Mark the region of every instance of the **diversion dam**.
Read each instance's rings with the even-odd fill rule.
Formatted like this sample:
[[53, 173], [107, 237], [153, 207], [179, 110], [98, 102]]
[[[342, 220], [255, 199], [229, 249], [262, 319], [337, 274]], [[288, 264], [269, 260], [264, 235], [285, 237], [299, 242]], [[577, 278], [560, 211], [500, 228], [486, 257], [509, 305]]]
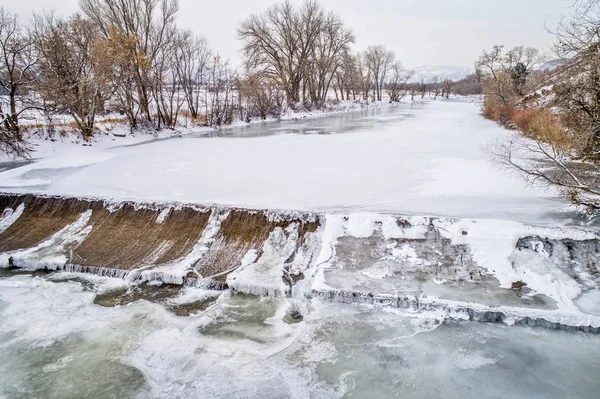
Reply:
[[90, 199], [0, 194], [0, 268], [88, 273], [127, 280], [133, 283], [154, 282], [265, 296], [364, 304], [402, 309], [412, 313], [425, 312], [438, 314], [445, 320], [495, 322], [598, 333], [600, 329], [600, 240], [595, 232], [574, 227], [566, 229], [527, 226], [520, 223], [494, 220], [472, 220], [358, 213], [274, 211], [167, 203], [114, 202]]

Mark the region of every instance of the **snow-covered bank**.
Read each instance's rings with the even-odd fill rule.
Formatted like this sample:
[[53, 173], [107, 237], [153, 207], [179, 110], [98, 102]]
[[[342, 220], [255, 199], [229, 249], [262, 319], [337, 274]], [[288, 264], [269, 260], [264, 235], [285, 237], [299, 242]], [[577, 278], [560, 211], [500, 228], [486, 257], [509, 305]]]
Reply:
[[[72, 118], [65, 116], [60, 122], [68, 128], [58, 128], [59, 132], [54, 134], [51, 140], [43, 130], [44, 119], [33, 118], [25, 122], [24, 138], [32, 148], [31, 158], [36, 161], [42, 160], [49, 157], [62, 157], [79, 154], [86, 156], [95, 152], [118, 147], [138, 145], [145, 143], [191, 135], [198, 136], [209, 135], [250, 126], [263, 125], [279, 121], [291, 121], [324, 117], [351, 112], [383, 108], [397, 105], [399, 103], [351, 101], [347, 100], [329, 104], [322, 109], [308, 110], [295, 110], [288, 109], [276, 119], [271, 117], [265, 120], [255, 119], [248, 121], [242, 121], [238, 120], [229, 125], [218, 127], [208, 127], [198, 125], [184, 117], [180, 117], [180, 122], [176, 129], [163, 129], [159, 131], [146, 131], [142, 130], [130, 132], [125, 120], [121, 117], [114, 116], [106, 118], [99, 118], [97, 125], [98, 132], [88, 141], [83, 140], [80, 134], [68, 125]], [[414, 101], [403, 99], [402, 104], [423, 102], [429, 99], [415, 99]], [[0, 162], [9, 162], [13, 161], [5, 154], [0, 154]], [[41, 127], [27, 128], [28, 124]]]
[[[137, 146], [108, 149], [94, 149], [84, 155], [79, 151], [65, 152], [36, 163], [0, 173], [0, 191], [27, 192], [120, 200], [171, 201], [209, 205], [214, 204], [264, 209], [329, 210], [371, 211], [409, 214], [506, 219], [548, 224], [563, 223], [573, 216], [566, 205], [551, 191], [529, 186], [518, 177], [500, 169], [492, 163], [484, 147], [497, 140], [509, 140], [510, 133], [481, 117], [478, 103], [435, 101], [418, 106], [391, 107], [375, 114], [350, 117], [349, 113], [316, 119], [303, 130], [303, 134], [279, 134], [247, 140], [216, 137], [207, 139], [185, 138], [160, 141]], [[267, 127], [282, 133], [296, 133], [298, 121], [289, 121]], [[311, 130], [322, 134], [310, 134]]]

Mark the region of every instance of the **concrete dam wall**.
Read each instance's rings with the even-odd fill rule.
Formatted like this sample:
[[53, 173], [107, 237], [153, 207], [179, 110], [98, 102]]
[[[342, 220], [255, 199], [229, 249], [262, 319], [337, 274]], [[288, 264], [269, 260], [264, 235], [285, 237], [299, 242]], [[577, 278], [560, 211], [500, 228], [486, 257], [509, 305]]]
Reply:
[[264, 244], [275, 231], [283, 231], [287, 241], [293, 229], [295, 245], [285, 263], [286, 267], [282, 282], [288, 286], [300, 277], [294, 272], [302, 272], [298, 267], [292, 268], [296, 255], [307, 241], [307, 235], [314, 234], [320, 225], [317, 217], [297, 214], [280, 214], [270, 218], [266, 213], [237, 209], [220, 209], [181, 205], [120, 203], [112, 204], [103, 201], [22, 195], [18, 196], [0, 196], [0, 207], [3, 211], [0, 227], [0, 250], [3, 254], [3, 265], [31, 269], [66, 270], [86, 272], [133, 279], [153, 279], [175, 284], [193, 283], [201, 280], [204, 284], [226, 288], [226, 278], [253, 255], [258, 260], [262, 255]]

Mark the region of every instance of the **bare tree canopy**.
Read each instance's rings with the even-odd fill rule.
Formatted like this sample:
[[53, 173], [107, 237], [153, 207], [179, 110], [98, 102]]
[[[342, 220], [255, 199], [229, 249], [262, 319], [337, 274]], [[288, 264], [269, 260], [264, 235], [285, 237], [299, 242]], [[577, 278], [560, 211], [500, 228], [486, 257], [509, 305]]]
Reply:
[[286, 1], [273, 6], [263, 13], [253, 15], [241, 23], [238, 29], [238, 36], [243, 42], [243, 51], [246, 61], [246, 67], [251, 71], [275, 81], [284, 88], [289, 106], [308, 99], [314, 102], [323, 102], [336, 71], [342, 63], [343, 57], [349, 50], [349, 45], [354, 42], [354, 36], [336, 15], [325, 12], [320, 4], [315, 1], [306, 1], [298, 8], [294, 7], [291, 2]]
[[[157, 82], [157, 77], [152, 74], [156, 72], [156, 61], [165, 48], [171, 45], [170, 40], [174, 37], [175, 25], [175, 16], [178, 9], [178, 0], [80, 0], [79, 5], [83, 12], [95, 23], [109, 43], [114, 43], [120, 47], [122, 40], [131, 44], [127, 49], [123, 61], [128, 64], [125, 68], [130, 70], [130, 76], [134, 84], [126, 86], [126, 90], [135, 90], [135, 93], [124, 93], [123, 106], [129, 107], [131, 102], [135, 102], [144, 120], [149, 123], [153, 121], [151, 106], [153, 83]], [[128, 113], [136, 116], [134, 111]]]
[[3, 151], [13, 156], [22, 157], [27, 155], [29, 149], [23, 141], [20, 130], [19, 119], [26, 111], [36, 108], [28, 96], [28, 92], [36, 78], [35, 67], [37, 60], [32, 44], [31, 36], [23, 28], [20, 24], [17, 16], [8, 12], [4, 8], [0, 8], [0, 88], [5, 96], [0, 97], [0, 146]]
[[212, 54], [207, 41], [204, 37], [195, 37], [191, 31], [183, 31], [181, 35], [180, 43], [174, 55], [175, 59], [175, 66], [179, 78], [179, 82], [184, 93], [187, 106], [192, 118], [198, 118], [200, 111], [200, 102], [201, 90], [207, 78], [209, 63]]
[[59, 18], [50, 13], [42, 15], [36, 15], [34, 19], [33, 34], [35, 49], [40, 57], [39, 68], [40, 76], [35, 88], [46, 101], [46, 108], [50, 107], [57, 112], [70, 113], [83, 136], [86, 140], [93, 134], [97, 112], [101, 110], [106, 96], [110, 95], [110, 88], [107, 82], [107, 78], [101, 66], [102, 60], [96, 49], [99, 33], [95, 24], [79, 15], [75, 15], [68, 19]]
[[364, 54], [364, 61], [371, 77], [372, 77], [375, 85], [374, 89], [377, 101], [381, 101], [384, 82], [390, 67], [394, 61], [396, 55], [391, 51], [387, 50], [383, 45], [378, 45], [376, 46], [369, 46]]

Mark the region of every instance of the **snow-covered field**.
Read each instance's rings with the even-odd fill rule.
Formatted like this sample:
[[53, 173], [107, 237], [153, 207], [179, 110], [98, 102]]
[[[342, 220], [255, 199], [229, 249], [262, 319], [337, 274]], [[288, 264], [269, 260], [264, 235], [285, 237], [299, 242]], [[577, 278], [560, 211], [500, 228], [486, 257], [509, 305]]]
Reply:
[[272, 122], [255, 129], [260, 134], [266, 129], [273, 135], [244, 139], [225, 137], [185, 137], [149, 142], [142, 145], [113, 148], [101, 146], [57, 148], [55, 153], [45, 152], [41, 161], [0, 173], [0, 191], [25, 192], [147, 201], [172, 201], [276, 209], [365, 211], [467, 217], [512, 219], [534, 223], [555, 223], [557, 217], [569, 217], [569, 210], [552, 191], [526, 185], [519, 177], [497, 167], [485, 149], [496, 140], [508, 140], [511, 133], [482, 118], [477, 102], [434, 101], [425, 104], [405, 105], [308, 120]]

